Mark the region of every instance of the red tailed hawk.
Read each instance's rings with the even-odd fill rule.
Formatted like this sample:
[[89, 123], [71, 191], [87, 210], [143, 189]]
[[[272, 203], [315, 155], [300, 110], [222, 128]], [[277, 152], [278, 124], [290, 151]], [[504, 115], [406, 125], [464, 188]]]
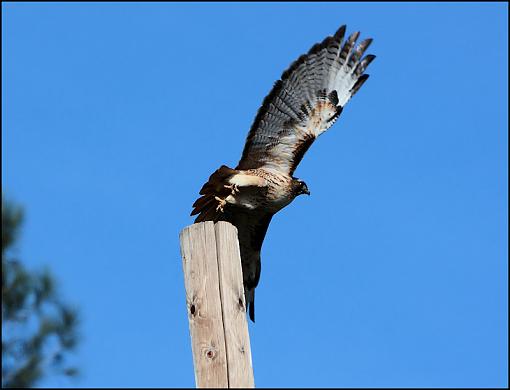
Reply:
[[302, 55], [284, 72], [262, 104], [247, 137], [243, 153], [237, 167], [233, 169], [223, 165], [211, 175], [200, 191], [201, 196], [195, 201], [191, 215], [199, 214], [194, 222], [211, 221], [228, 221], [237, 227], [240, 246], [245, 295], [250, 318], [254, 322], [254, 296], [261, 272], [260, 251], [269, 224], [274, 214], [292, 202], [296, 196], [310, 193], [305, 182], [293, 176], [295, 170], [305, 153], [318, 136], [327, 130], [337, 120], [345, 105], [369, 77], [364, 71], [375, 56], [370, 54], [362, 56], [373, 39], [365, 39], [355, 46], [360, 32], [355, 32], [344, 41], [346, 26], [341, 26], [335, 34], [314, 45], [307, 54]]

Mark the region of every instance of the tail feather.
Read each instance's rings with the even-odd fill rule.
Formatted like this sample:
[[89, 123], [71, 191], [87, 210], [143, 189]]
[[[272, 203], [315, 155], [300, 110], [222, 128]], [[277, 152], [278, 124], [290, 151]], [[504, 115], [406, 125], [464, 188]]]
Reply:
[[249, 318], [250, 316], [251, 321], [255, 323], [255, 315], [254, 300], [254, 296], [253, 299], [250, 303], [249, 308]]
[[250, 318], [252, 322], [255, 322], [255, 311], [254, 304], [255, 288], [245, 288], [246, 309], [247, 309]]

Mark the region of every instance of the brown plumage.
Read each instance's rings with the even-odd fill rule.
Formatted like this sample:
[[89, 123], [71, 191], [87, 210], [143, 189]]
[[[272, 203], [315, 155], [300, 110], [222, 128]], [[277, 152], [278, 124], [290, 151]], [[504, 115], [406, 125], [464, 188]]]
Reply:
[[286, 206], [299, 194], [309, 194], [306, 184], [292, 175], [306, 152], [318, 136], [331, 127], [341, 114], [346, 103], [359, 89], [368, 78], [364, 71], [375, 56], [363, 54], [373, 40], [367, 38], [355, 47], [360, 32], [353, 33], [344, 42], [345, 26], [341, 26], [334, 35], [313, 46], [307, 54], [301, 56], [284, 72], [262, 104], [249, 131], [241, 159], [235, 169], [223, 165], [211, 175], [200, 191], [201, 196], [195, 201], [191, 215], [197, 215], [195, 222], [210, 221], [228, 221], [237, 227], [240, 246], [244, 285], [250, 318], [254, 321], [254, 293], [260, 277], [260, 252], [264, 238], [273, 215]]

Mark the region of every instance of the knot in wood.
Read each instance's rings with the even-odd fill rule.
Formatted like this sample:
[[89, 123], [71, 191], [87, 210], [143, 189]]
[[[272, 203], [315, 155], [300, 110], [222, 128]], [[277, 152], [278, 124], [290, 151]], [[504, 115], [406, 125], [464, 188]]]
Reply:
[[206, 349], [206, 357], [211, 360], [213, 360], [216, 356], [216, 351], [212, 349], [208, 349], [207, 351]]

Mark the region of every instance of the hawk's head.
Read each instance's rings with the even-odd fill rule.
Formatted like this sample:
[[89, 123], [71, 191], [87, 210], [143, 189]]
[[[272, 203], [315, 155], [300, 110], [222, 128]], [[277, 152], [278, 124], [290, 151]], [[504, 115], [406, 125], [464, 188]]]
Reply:
[[301, 180], [295, 178], [292, 182], [292, 190], [294, 194], [294, 196], [298, 196], [304, 194], [310, 195], [310, 192], [305, 182]]

